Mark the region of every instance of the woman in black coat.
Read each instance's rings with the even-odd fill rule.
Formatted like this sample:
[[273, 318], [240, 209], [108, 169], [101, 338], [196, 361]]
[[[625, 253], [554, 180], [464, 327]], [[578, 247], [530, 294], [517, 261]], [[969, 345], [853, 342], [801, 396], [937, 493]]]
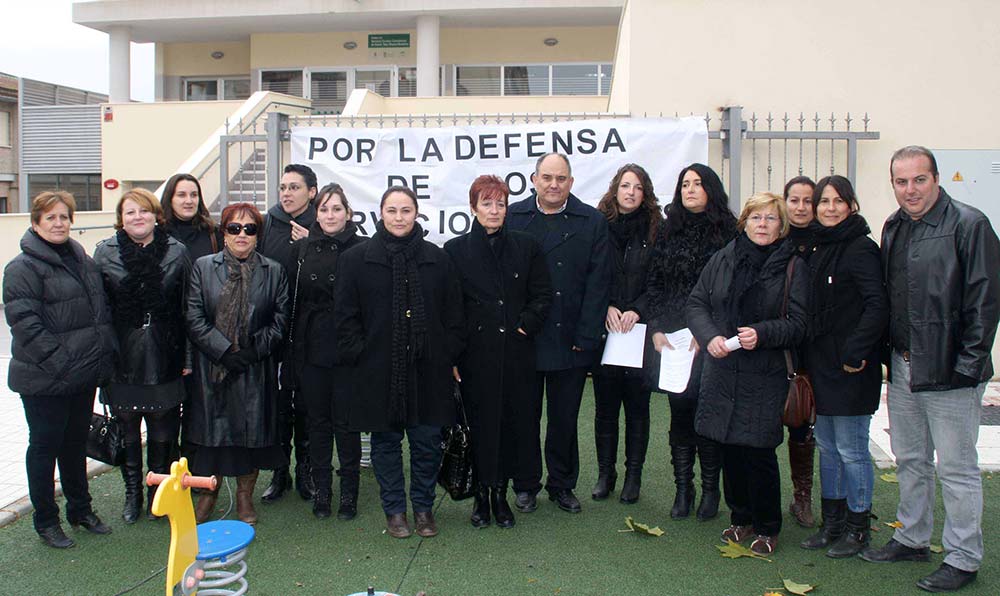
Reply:
[[[750, 549], [766, 556], [774, 551], [781, 526], [780, 481], [775, 450], [783, 438], [781, 415], [787, 396], [788, 382], [784, 351], [799, 344], [806, 332], [809, 273], [789, 242], [783, 242], [789, 227], [783, 198], [770, 193], [757, 193], [747, 201], [737, 224], [742, 233], [709, 260], [690, 296], [686, 316], [693, 335], [710, 357], [705, 359], [694, 429], [701, 435], [723, 444], [724, 495], [731, 512], [731, 526], [722, 532], [723, 541], [741, 542], [755, 533]], [[786, 284], [790, 258], [794, 269], [790, 284]], [[787, 285], [788, 301], [783, 304]]]
[[685, 310], [688, 297], [708, 260], [736, 236], [736, 219], [728, 207], [728, 197], [717, 174], [706, 165], [695, 163], [683, 169], [679, 174], [672, 202], [666, 209], [666, 222], [657, 241], [649, 274], [648, 291], [649, 331], [656, 351], [678, 349], [696, 352], [687, 387], [682, 393], [668, 393], [671, 416], [669, 439], [676, 491], [671, 513], [673, 519], [688, 518], [696, 496], [693, 482], [695, 457], [699, 459], [702, 494], [696, 516], [701, 521], [714, 518], [718, 513], [720, 498], [719, 481], [722, 462], [721, 447], [717, 442], [697, 434], [694, 428], [694, 418], [699, 395], [703, 356], [695, 340], [685, 346], [672, 346], [665, 335], [688, 327]]
[[344, 420], [334, 407], [336, 394], [345, 390], [350, 372], [337, 363], [337, 332], [334, 320], [334, 290], [340, 276], [340, 255], [349, 248], [367, 242], [368, 238], [358, 235], [358, 228], [351, 220], [353, 214], [343, 190], [338, 184], [331, 183], [321, 189], [316, 204], [316, 218], [307, 237], [296, 241], [293, 251], [298, 263], [294, 282], [294, 298], [285, 363], [296, 371], [290, 382], [298, 386], [309, 413], [308, 421], [309, 449], [312, 479], [315, 486], [313, 497], [313, 513], [318, 519], [331, 516], [332, 468], [332, 450], [335, 437], [339, 463], [340, 491], [338, 518], [348, 521], [356, 516], [361, 452], [360, 433], [345, 430]]
[[348, 250], [341, 258], [341, 282], [335, 287], [335, 312], [341, 361], [352, 366], [351, 387], [337, 398], [338, 416], [343, 410], [350, 431], [371, 431], [372, 462], [379, 485], [389, 535], [400, 539], [412, 535], [407, 520], [401, 443], [405, 432], [409, 442], [411, 498], [418, 536], [429, 537], [438, 534], [433, 515], [436, 477], [442, 454], [440, 428], [455, 421], [452, 370], [462, 350], [463, 325], [461, 288], [454, 267], [443, 250], [423, 239], [423, 230], [416, 222], [418, 211], [416, 195], [406, 187], [390, 187], [382, 196], [380, 207], [382, 218], [371, 241]]
[[21, 253], [6, 265], [3, 280], [4, 311], [12, 336], [12, 354], [8, 375], [9, 389], [20, 394], [29, 430], [29, 442], [25, 458], [34, 527], [45, 544], [60, 549], [75, 545], [61, 528], [55, 497], [54, 469], [58, 463], [68, 522], [100, 535], [112, 531], [92, 511], [86, 471], [86, 444], [96, 387], [106, 384], [112, 374], [116, 346], [109, 308], [98, 268], [80, 245], [69, 237], [76, 201], [65, 190], [39, 193], [32, 201], [31, 227], [20, 240]]
[[[116, 235], [100, 243], [95, 250], [94, 259], [100, 269], [112, 309], [112, 317], [120, 349], [114, 376], [100, 396], [121, 422], [124, 430], [125, 458], [121, 471], [125, 486], [125, 501], [122, 517], [128, 525], [137, 521], [142, 504], [143, 484], [140, 426], [145, 418], [147, 435], [147, 466], [151, 472], [169, 474], [172, 448], [177, 442], [180, 425], [180, 407], [186, 396], [182, 376], [190, 374], [183, 312], [186, 299], [186, 287], [191, 265], [186, 248], [162, 229], [163, 213], [154, 195], [145, 189], [133, 189], [123, 194], [116, 208]], [[148, 490], [147, 516], [154, 519], [151, 508], [155, 490]]]
[[820, 180], [815, 189], [813, 204], [819, 226], [815, 233], [816, 247], [809, 264], [812, 274], [813, 315], [809, 338], [804, 345], [805, 367], [813, 383], [817, 412], [814, 435], [819, 448], [823, 527], [817, 534], [802, 543], [803, 548], [817, 549], [830, 547], [826, 554], [834, 559], [854, 556], [868, 545], [874, 476], [869, 449], [869, 425], [880, 401], [882, 376], [878, 349], [888, 322], [888, 301], [883, 282], [879, 248], [869, 236], [870, 230], [864, 218], [858, 214], [859, 205], [850, 181], [842, 176], [831, 176]]
[[[225, 244], [224, 251], [197, 259], [192, 270], [186, 314], [188, 335], [196, 350], [193, 361], [194, 390], [186, 404], [183, 422], [185, 447], [190, 453], [192, 471], [199, 475], [237, 476], [237, 512], [240, 520], [252, 524], [258, 519], [251, 499], [259, 469], [273, 469], [287, 464], [287, 457], [279, 444], [277, 412], [277, 354], [282, 344], [290, 310], [287, 279], [282, 265], [255, 252], [256, 237], [263, 220], [257, 208], [248, 203], [235, 203], [226, 207], [221, 215]], [[213, 514], [218, 493], [217, 489], [202, 492], [196, 508], [196, 518], [200, 524]]]
[[471, 428], [478, 484], [471, 521], [476, 528], [491, 524], [491, 513], [499, 527], [513, 527], [514, 518], [507, 501], [508, 482], [528, 458], [531, 443], [518, 439], [531, 432], [532, 425], [524, 425], [532, 416], [530, 394], [535, 371], [534, 337], [542, 327], [552, 298], [547, 265], [537, 241], [527, 233], [509, 230], [504, 226], [509, 190], [499, 177], [483, 175], [477, 178], [469, 189], [470, 204], [475, 219], [468, 234], [450, 240], [443, 246], [457, 269], [463, 291], [467, 344], [457, 367], [465, 409]]
[[[627, 164], [618, 170], [597, 207], [608, 221], [611, 250], [612, 276], [605, 326], [608, 333], [629, 333], [636, 323], [647, 321], [647, 278], [654, 244], [661, 222], [660, 210], [650, 177], [643, 168], [635, 164]], [[595, 417], [595, 441], [598, 465], [598, 479], [592, 491], [592, 499], [605, 500], [614, 489], [617, 477], [616, 466], [620, 409], [625, 406], [625, 479], [619, 501], [628, 505], [638, 502], [642, 472], [649, 440], [649, 411], [650, 391], [641, 367], [633, 369], [601, 364], [594, 369]]]
[[178, 173], [169, 178], [165, 186], [160, 202], [163, 212], [164, 230], [183, 244], [187, 249], [192, 262], [203, 256], [217, 253], [222, 247], [222, 232], [212, 219], [204, 202], [199, 181], [192, 174]]

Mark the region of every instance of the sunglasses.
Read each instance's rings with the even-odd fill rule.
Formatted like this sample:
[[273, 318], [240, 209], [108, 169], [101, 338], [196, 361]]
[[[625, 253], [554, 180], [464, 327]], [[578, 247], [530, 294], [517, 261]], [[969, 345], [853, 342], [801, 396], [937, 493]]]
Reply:
[[253, 223], [242, 224], [238, 223], [230, 223], [225, 226], [225, 232], [230, 235], [236, 236], [240, 234], [241, 231], [245, 231], [247, 236], [254, 236], [258, 233], [258, 228], [257, 224]]

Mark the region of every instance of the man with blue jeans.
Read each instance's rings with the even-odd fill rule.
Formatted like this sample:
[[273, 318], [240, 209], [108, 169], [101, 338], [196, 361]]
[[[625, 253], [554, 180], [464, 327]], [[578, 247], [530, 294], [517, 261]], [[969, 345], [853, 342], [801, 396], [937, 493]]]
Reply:
[[863, 551], [862, 558], [872, 562], [927, 561], [933, 525], [935, 450], [946, 515], [942, 540], [946, 556], [938, 570], [916, 582], [919, 588], [932, 592], [956, 591], [975, 579], [983, 557], [982, 488], [976, 448], [983, 392], [994, 371], [990, 354], [1000, 314], [1000, 270], [1000, 243], [987, 218], [978, 210], [952, 199], [939, 185], [937, 165], [933, 154], [925, 147], [909, 146], [896, 151], [890, 163], [891, 180], [900, 209], [887, 220], [882, 235], [882, 261], [890, 299], [890, 347], [888, 406], [892, 449], [897, 459], [900, 500], [896, 517], [902, 525], [883, 548]]

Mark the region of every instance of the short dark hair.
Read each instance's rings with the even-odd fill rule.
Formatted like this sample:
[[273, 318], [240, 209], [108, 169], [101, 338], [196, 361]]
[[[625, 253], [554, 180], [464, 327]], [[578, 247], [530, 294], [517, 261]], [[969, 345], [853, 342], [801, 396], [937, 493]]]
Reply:
[[211, 232], [215, 229], [216, 225], [209, 212], [205, 203], [199, 180], [194, 176], [188, 173], [178, 173], [169, 178], [165, 186], [160, 201], [164, 219], [169, 224], [177, 219], [173, 212], [172, 201], [177, 185], [182, 181], [188, 181], [195, 184], [199, 198], [197, 210], [193, 218], [193, 222], [197, 228]]
[[223, 230], [227, 224], [240, 217], [246, 215], [250, 216], [259, 229], [262, 229], [263, 218], [260, 212], [253, 203], [241, 202], [228, 204], [223, 210], [220, 217], [221, 223]]
[[851, 210], [856, 212], [860, 210], [860, 206], [852, 184], [847, 178], [839, 175], [832, 175], [823, 178], [817, 183], [813, 191], [812, 204], [812, 208], [814, 216], [816, 215], [819, 202], [823, 192], [827, 186], [832, 186], [843, 200], [847, 202]]
[[510, 193], [507, 184], [501, 179], [494, 175], [481, 175], [474, 180], [469, 190], [469, 199], [470, 205], [474, 210], [478, 203], [480, 196], [487, 199], [503, 199], [506, 205]]
[[419, 214], [419, 210], [418, 200], [414, 191], [407, 187], [403, 186], [390, 186], [383, 194], [380, 200], [380, 212], [388, 196], [394, 193], [401, 193], [407, 195], [413, 202], [415, 208]]
[[308, 166], [301, 164], [287, 164], [283, 170], [284, 174], [295, 172], [303, 178], [307, 188], [317, 188], [318, 184], [317, 177], [314, 171]]
[[329, 183], [322, 188], [317, 195], [315, 202], [317, 209], [321, 206], [330, 195], [335, 195], [339, 197], [344, 208], [348, 213], [353, 213], [343, 189], [338, 183]]
[[557, 152], [550, 152], [544, 154], [536, 160], [535, 168], [533, 173], [537, 174], [542, 164], [545, 159], [551, 156], [557, 156], [563, 160], [567, 167], [568, 173], [572, 177], [572, 168], [569, 160], [567, 155]]
[[803, 184], [809, 186], [812, 190], [816, 190], [816, 183], [808, 176], [801, 175], [792, 178], [785, 184], [783, 192], [783, 198], [787, 201], [791, 187], [798, 184]]
[[35, 196], [32, 201], [30, 213], [31, 222], [35, 225], [39, 223], [43, 214], [59, 203], [66, 205], [71, 224], [73, 222], [76, 205], [73, 195], [67, 191], [61, 190], [43, 191]]
[[892, 176], [892, 165], [898, 160], [923, 156], [929, 159], [932, 173], [936, 179], [939, 175], [936, 159], [932, 152], [927, 147], [916, 145], [909, 145], [901, 148], [895, 151], [890, 160], [890, 176]]

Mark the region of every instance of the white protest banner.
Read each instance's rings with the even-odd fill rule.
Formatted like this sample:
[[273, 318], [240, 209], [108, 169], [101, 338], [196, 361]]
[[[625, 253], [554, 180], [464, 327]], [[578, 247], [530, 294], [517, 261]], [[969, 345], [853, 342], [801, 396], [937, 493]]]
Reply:
[[530, 177], [539, 156], [554, 151], [568, 155], [574, 179], [572, 194], [595, 207], [618, 169], [626, 163], [637, 163], [649, 171], [662, 207], [670, 203], [679, 171], [693, 162], [707, 162], [708, 140], [705, 120], [700, 117], [679, 118], [586, 120], [522, 124], [432, 128], [293, 128], [291, 132], [291, 162], [306, 164], [315, 170], [320, 186], [333, 181], [343, 186], [362, 234], [371, 236], [379, 217], [378, 201], [386, 188], [393, 185], [409, 186], [419, 197], [419, 221], [429, 240], [438, 244], [470, 230], [472, 221], [467, 192], [476, 176], [493, 173], [506, 181], [511, 191], [510, 203], [529, 196], [533, 188]]

